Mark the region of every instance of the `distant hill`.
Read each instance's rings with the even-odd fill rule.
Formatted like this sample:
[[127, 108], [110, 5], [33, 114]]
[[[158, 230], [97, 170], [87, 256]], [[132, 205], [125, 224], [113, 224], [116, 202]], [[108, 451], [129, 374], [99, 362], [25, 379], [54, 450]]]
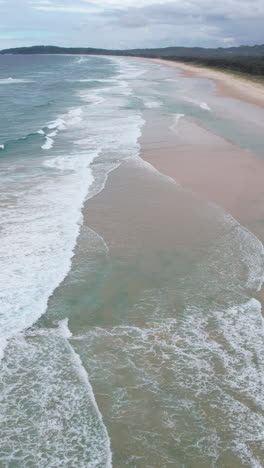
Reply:
[[195, 48], [187, 47], [168, 47], [164, 48], [142, 49], [114, 50], [110, 50], [95, 48], [76, 47], [72, 48], [68, 48], [52, 46], [42, 46], [22, 47], [7, 49], [0, 51], [0, 54], [66, 54], [111, 55], [126, 55], [150, 57], [222, 57], [245, 56], [264, 56], [264, 44], [262, 45], [233, 47], [227, 48], [207, 48], [193, 47]]
[[110, 53], [111, 52], [103, 49], [89, 48], [66, 48], [54, 46], [33, 46], [29, 47], [23, 47], [13, 48], [7, 49], [0, 51], [0, 54], [24, 55], [39, 54], [69, 54], [84, 55], [88, 54], [88, 55], [92, 54], [101, 55]]

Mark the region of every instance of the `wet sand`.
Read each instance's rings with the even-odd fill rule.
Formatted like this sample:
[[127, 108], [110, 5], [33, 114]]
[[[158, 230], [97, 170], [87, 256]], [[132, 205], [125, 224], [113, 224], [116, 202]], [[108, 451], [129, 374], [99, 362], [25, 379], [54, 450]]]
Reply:
[[[231, 268], [223, 264], [211, 271], [216, 281], [210, 284], [210, 269], [205, 277], [203, 271], [196, 270], [198, 264], [205, 264], [206, 256], [210, 246], [225, 230], [207, 210], [208, 200], [226, 203], [226, 209], [232, 206], [243, 217], [243, 203], [238, 203], [244, 178], [234, 191], [223, 186], [224, 166], [215, 195], [215, 201], [211, 197], [215, 183], [209, 184], [215, 166], [215, 176], [219, 173], [220, 161], [232, 151], [232, 167], [237, 168], [236, 163], [240, 150], [193, 123], [182, 121], [186, 131], [181, 133], [181, 146], [178, 140], [178, 135], [170, 130], [171, 116], [165, 115], [156, 119], [153, 114], [147, 121], [141, 140], [141, 156], [159, 170], [160, 174], [145, 166], [136, 158], [125, 161], [109, 176], [104, 190], [87, 202], [84, 212], [85, 224], [103, 238], [108, 248], [108, 268], [94, 280], [85, 281], [77, 299], [84, 297], [76, 331], [71, 321], [69, 328], [78, 334], [96, 324], [97, 328], [87, 338], [87, 348], [77, 347], [77, 351], [85, 365], [87, 357], [93, 355], [93, 363], [99, 363], [95, 371], [88, 370], [96, 398], [110, 436], [114, 465], [119, 468], [131, 464], [138, 468], [167, 466], [187, 463], [191, 467], [209, 468], [213, 465], [210, 456], [204, 452], [201, 457], [198, 449], [192, 453], [188, 445], [189, 435], [198, 441], [201, 428], [199, 423], [197, 433], [192, 431], [194, 423], [187, 420], [193, 416], [185, 408], [171, 409], [177, 412], [177, 426], [161, 424], [162, 418], [166, 419], [167, 397], [167, 387], [172, 393], [172, 402], [184, 400], [187, 394], [190, 399], [194, 398], [195, 408], [200, 407], [211, 425], [220, 430], [222, 444], [235, 437], [232, 430], [225, 441], [226, 422], [224, 428], [218, 414], [207, 403], [207, 398], [192, 397], [189, 389], [177, 387], [177, 379], [171, 370], [179, 361], [177, 350], [185, 345], [186, 337], [179, 334], [176, 343], [173, 331], [162, 324], [176, 315], [179, 325], [188, 304], [215, 303], [225, 308], [225, 297], [213, 286], [219, 284], [224, 292], [233, 280]], [[236, 453], [221, 454], [223, 466], [240, 467], [241, 463]], [[166, 353], [173, 349], [172, 357], [164, 362], [152, 343], [165, 343]], [[161, 174], [168, 174], [183, 185], [183, 189]], [[209, 328], [205, 330], [213, 341], [218, 332]], [[219, 148], [215, 158], [216, 162], [209, 163], [213, 148]], [[136, 329], [147, 336], [145, 342], [141, 335], [137, 342]], [[192, 362], [191, 352], [188, 348], [186, 363]], [[219, 272], [223, 267], [227, 278], [227, 284]], [[176, 373], [178, 379], [184, 372], [181, 366]], [[196, 163], [195, 154], [196, 144], [200, 144]], [[246, 160], [251, 157], [246, 151], [243, 156]], [[250, 224], [254, 221], [256, 214], [250, 216]], [[220, 381], [222, 369], [220, 364], [218, 371]], [[178, 147], [186, 150], [178, 155]], [[186, 141], [191, 130], [192, 140]], [[197, 312], [195, 308], [195, 323], [197, 327]], [[144, 376], [142, 383], [137, 372]], [[91, 294], [95, 304], [90, 303]], [[182, 440], [176, 439], [180, 432]]]
[[[264, 242], [264, 188], [263, 184], [264, 162], [249, 151], [234, 145], [202, 127], [196, 122], [184, 117], [175, 122], [172, 115], [148, 112], [140, 143], [140, 157], [152, 166], [143, 170], [139, 159], [125, 162], [109, 176], [105, 189], [93, 199], [88, 201], [84, 212], [85, 224], [92, 229], [103, 238], [113, 256], [128, 265], [134, 255], [140, 271], [147, 273], [159, 269], [161, 252], [167, 260], [173, 251], [175, 255], [185, 246], [186, 250], [197, 252], [197, 259], [192, 258], [192, 263], [198, 261], [202, 246], [210, 243], [212, 232], [201, 214], [204, 204], [212, 203], [222, 208]], [[142, 286], [151, 287], [139, 276], [127, 293], [128, 297], [137, 297]], [[159, 171], [161, 175], [151, 173], [151, 167]], [[257, 297], [263, 305], [263, 291]], [[187, 272], [179, 270], [176, 275], [183, 276]], [[111, 292], [109, 297], [105, 298], [106, 303], [111, 304]], [[179, 192], [179, 185], [184, 191], [183, 197]], [[172, 178], [177, 184], [171, 183], [166, 177]], [[122, 276], [115, 280], [122, 283]], [[192, 205], [192, 197], [197, 201]]]
[[238, 99], [264, 107], [264, 84], [258, 83], [254, 77], [250, 78], [245, 78], [238, 76], [232, 75], [232, 72], [227, 72], [215, 70], [208, 67], [204, 67], [191, 65], [180, 62], [174, 62], [162, 59], [147, 59], [157, 63], [162, 64], [166, 66], [173, 67], [183, 72], [185, 76], [210, 79], [215, 83], [216, 87], [215, 92], [217, 96], [228, 97]]
[[[174, 367], [179, 362], [175, 346], [184, 346], [185, 338], [179, 335], [176, 340], [173, 330], [167, 328], [167, 321], [176, 316], [179, 324], [188, 304], [198, 305], [200, 300], [206, 298], [210, 303], [219, 299], [217, 291], [210, 289], [210, 281], [207, 276], [193, 275], [198, 265], [204, 263], [209, 248], [225, 229], [207, 210], [207, 203], [202, 199], [182, 189], [171, 181], [131, 158], [110, 174], [104, 190], [86, 204], [84, 212], [85, 224], [103, 238], [108, 248], [108, 266], [95, 280], [89, 277], [83, 284], [83, 289], [78, 291], [78, 300], [82, 297], [83, 308], [78, 319], [78, 327], [74, 329], [74, 323], [70, 320], [70, 329], [77, 334], [90, 329], [95, 323], [97, 327], [87, 339], [87, 349], [82, 349], [81, 341], [77, 350], [84, 364], [88, 356], [98, 363], [98, 369], [92, 373], [88, 365], [88, 370], [99, 407], [109, 432], [115, 467], [122, 468], [130, 463], [134, 456], [138, 458], [132, 466], [139, 468], [151, 467], [180, 466], [181, 459], [191, 467], [211, 468], [210, 456], [203, 456], [201, 461], [189, 462], [193, 454], [177, 438], [178, 433], [182, 433], [183, 440], [187, 440], [190, 435], [198, 440], [199, 435], [191, 433], [192, 423], [186, 422], [190, 416], [184, 407], [177, 410], [177, 428], [161, 423], [162, 419], [166, 419], [167, 397], [167, 387], [172, 393], [172, 401], [184, 400], [191, 390], [178, 388], [176, 394], [177, 379], [169, 366], [170, 361]], [[224, 456], [224, 466], [239, 467], [239, 461], [234, 454]], [[159, 355], [161, 343], [165, 344], [167, 354], [173, 349], [172, 360]], [[146, 342], [141, 336], [137, 338], [136, 329], [147, 335]], [[210, 408], [203, 402], [203, 410], [211, 417]], [[163, 141], [155, 141], [152, 133], [153, 146], [159, 146]], [[93, 339], [93, 333], [97, 333], [93, 345], [89, 344]], [[154, 438], [156, 447], [151, 446]], [[91, 295], [95, 304], [91, 304]], [[144, 143], [143, 148], [148, 152]]]
[[173, 124], [171, 116], [166, 115], [156, 118], [154, 114], [147, 122], [141, 139], [142, 157], [163, 173], [171, 177], [186, 189], [191, 191], [210, 202], [217, 204], [237, 219], [241, 224], [245, 225], [250, 229], [263, 241], [264, 237], [263, 221], [264, 217], [264, 188], [263, 184], [264, 162], [249, 151], [234, 145], [203, 128], [193, 121], [183, 118], [178, 121], [177, 125]]
[[[114, 466], [122, 468], [126, 465], [139, 468], [169, 466], [177, 461], [183, 465], [208, 468], [212, 466], [212, 461], [206, 451], [199, 457], [198, 443], [192, 455], [189, 448], [189, 434], [198, 441], [201, 429], [201, 420], [193, 434], [194, 421], [187, 422], [195, 414], [184, 407], [177, 410], [177, 427], [161, 424], [167, 404], [167, 387], [171, 389], [173, 403], [184, 399], [188, 390], [177, 387], [177, 379], [185, 373], [181, 371], [193, 361], [189, 358], [193, 351], [195, 363], [199, 352], [193, 346], [187, 350], [183, 368], [178, 367], [176, 374], [170, 372], [170, 361], [173, 369], [178, 360], [177, 348], [165, 364], [153, 350], [153, 343], [162, 343], [175, 346], [173, 333], [161, 324], [175, 316], [180, 323], [189, 304], [210, 310], [212, 304], [225, 309], [228, 293], [237, 287], [244, 269], [233, 275], [233, 262], [238, 254], [235, 243], [229, 247], [222, 243], [223, 250], [211, 257], [210, 246], [214, 252], [215, 241], [229, 231], [214, 214], [214, 204], [224, 209], [263, 240], [264, 192], [262, 179], [263, 162], [253, 154], [232, 144], [185, 117], [176, 122], [171, 115], [148, 111], [145, 116], [146, 122], [140, 141], [140, 158], [130, 158], [109, 174], [105, 187], [98, 195], [87, 201], [84, 210], [84, 226], [98, 234], [108, 248], [108, 252], [101, 268], [96, 264], [96, 271], [89, 272], [75, 293], [82, 305], [75, 321], [70, 321], [70, 329], [77, 334], [93, 328], [85, 346], [77, 343], [77, 350], [85, 366], [87, 357], [92, 356], [95, 368], [91, 375], [89, 363], [87, 367], [98, 404], [109, 432], [113, 454]], [[226, 419], [218, 419], [219, 413], [206, 404], [211, 398], [194, 395], [195, 408], [201, 404], [202, 414], [206, 415], [204, 428], [218, 427], [222, 443], [227, 444], [237, 435], [233, 432], [226, 433]], [[231, 451], [221, 455], [223, 466], [241, 467], [239, 456]], [[87, 256], [85, 250], [89, 245], [81, 235], [79, 242], [80, 256], [85, 264]], [[206, 328], [209, 338], [223, 340], [217, 324], [216, 329]], [[147, 335], [144, 347], [141, 334], [138, 343], [135, 334], [136, 327]], [[177, 338], [176, 347], [184, 346], [186, 338], [184, 333]], [[221, 381], [222, 363], [216, 370], [215, 378]], [[197, 309], [194, 309], [194, 331], [197, 327]], [[238, 416], [235, 410], [232, 428], [236, 427]], [[183, 433], [183, 441], [176, 439], [178, 432]], [[80, 265], [77, 248], [76, 265]], [[199, 367], [195, 380], [201, 375]], [[137, 376], [142, 374], [144, 378], [142, 382]], [[152, 383], [160, 381], [160, 388]], [[93, 343], [93, 332], [97, 336]], [[214, 406], [225, 411], [220, 405]], [[248, 246], [244, 240], [243, 248]], [[207, 357], [203, 367], [208, 363]], [[212, 377], [212, 369], [208, 375]]]
[[[202, 127], [199, 122], [185, 117], [180, 119], [175, 123], [172, 116], [168, 114], [158, 115], [154, 113], [146, 115], [146, 122], [140, 142], [141, 148], [141, 157], [152, 165], [160, 172], [172, 178], [184, 188], [208, 201], [216, 204], [223, 208], [242, 224], [249, 228], [263, 243], [264, 239], [264, 187], [263, 183], [264, 165], [264, 159], [251, 152], [231, 143], [220, 136]], [[190, 78], [209, 79], [215, 86], [208, 90], [208, 95], [213, 94], [221, 98], [231, 98], [233, 106], [227, 108], [227, 112], [233, 108], [238, 110], [235, 118], [246, 116], [246, 121], [261, 124], [262, 113], [258, 114], [264, 107], [264, 85], [249, 79], [205, 67], [194, 66], [180, 62], [173, 62], [162, 59], [140, 59], [136, 60], [149, 61], [173, 68], [183, 73], [183, 77]], [[253, 104], [252, 108], [247, 107], [248, 103]]]

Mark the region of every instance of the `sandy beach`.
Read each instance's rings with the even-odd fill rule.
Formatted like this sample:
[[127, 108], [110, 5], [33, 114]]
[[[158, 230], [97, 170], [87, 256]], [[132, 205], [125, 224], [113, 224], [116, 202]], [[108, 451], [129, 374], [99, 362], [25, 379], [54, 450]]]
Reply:
[[[194, 122], [180, 119], [174, 132], [169, 132], [170, 124], [164, 115], [163, 120], [159, 119], [147, 123], [141, 140], [142, 148], [141, 156], [153, 165], [161, 172], [166, 174], [186, 188], [219, 205], [229, 212], [243, 225], [247, 226], [264, 243], [264, 192], [263, 183], [264, 161], [248, 151], [236, 146], [203, 128]], [[212, 80], [215, 86], [215, 94], [221, 97], [228, 97], [263, 107], [264, 103], [264, 86], [249, 80], [233, 76], [225, 72], [215, 71], [205, 67], [193, 66], [179, 62], [175, 63], [163, 60], [153, 59], [154, 62], [180, 70], [188, 77], [206, 78]], [[264, 292], [263, 287], [257, 296], [259, 301], [264, 305]]]
[[218, 205], [230, 213], [241, 223], [253, 228], [253, 232], [264, 241], [264, 234], [261, 222], [264, 216], [264, 210], [263, 201], [264, 197], [263, 178], [264, 162], [249, 151], [242, 149], [201, 127], [197, 123], [184, 118], [180, 119], [175, 130], [171, 131], [170, 127], [173, 123], [170, 117], [164, 116], [157, 119], [153, 117], [146, 125], [141, 139], [142, 151], [141, 156], [155, 167], [162, 173], [171, 177], [185, 189], [190, 190], [199, 196]]
[[[199, 122], [179, 116], [176, 123], [167, 115], [157, 116], [153, 113], [146, 123], [140, 142], [141, 146], [141, 157], [150, 163], [162, 173], [172, 178], [186, 189], [190, 190], [204, 198], [219, 205], [241, 222], [249, 225], [260, 238], [264, 241], [264, 230], [260, 221], [264, 215], [264, 196], [263, 181], [264, 161], [248, 150], [235, 145], [218, 135], [203, 128]], [[228, 97], [239, 101], [242, 105], [249, 102], [254, 105], [264, 106], [264, 86], [248, 80], [236, 77], [224, 72], [216, 71], [203, 67], [157, 59], [142, 59], [180, 70], [187, 77], [205, 78], [213, 81], [215, 88], [214, 92], [219, 96]]]
[[157, 63], [159, 63], [170, 67], [174, 67], [178, 70], [180, 70], [187, 76], [210, 79], [214, 82], [216, 86], [215, 91], [217, 95], [238, 99], [264, 107], [264, 85], [255, 81], [253, 77], [244, 78], [236, 75], [231, 72], [218, 71], [208, 67], [196, 66], [180, 62], [176, 62], [162, 59], [147, 59]]
[[[96, 330], [96, 344], [88, 349], [101, 359], [106, 370], [111, 365], [110, 390], [105, 389], [106, 377], [93, 379], [93, 385], [100, 407], [109, 427], [116, 466], [121, 467], [128, 454], [137, 453], [138, 459], [136, 464], [137, 468], [167, 466], [168, 460], [172, 463], [173, 458], [163, 458], [166, 447], [180, 447], [181, 443], [173, 438], [172, 423], [159, 426], [168, 404], [166, 392], [169, 384], [172, 392], [180, 377], [183, 367], [198, 361], [198, 368], [194, 372], [197, 389], [194, 398], [195, 404], [201, 405], [208, 421], [220, 421], [218, 412], [198, 396], [202, 385], [199, 376], [210, 360], [209, 355], [201, 364], [199, 360], [200, 349], [218, 349], [219, 343], [225, 342], [225, 329], [232, 327], [225, 309], [229, 300], [229, 294], [244, 298], [244, 283], [246, 270], [236, 263], [242, 249], [245, 262], [254, 251], [257, 240], [241, 226], [245, 227], [264, 241], [263, 221], [264, 217], [263, 161], [251, 151], [234, 144], [202, 126], [197, 119], [157, 111], [151, 108], [144, 113], [145, 124], [140, 141], [140, 157], [129, 158], [110, 174], [104, 190], [86, 204], [84, 212], [85, 225], [97, 233], [107, 246], [111, 272], [100, 286], [95, 285], [99, 303], [92, 316], [98, 315], [107, 328]], [[191, 389], [179, 386], [174, 398], [169, 404], [177, 414], [177, 430], [184, 434], [186, 421], [186, 408], [174, 409], [174, 401], [182, 401]], [[241, 464], [238, 456], [230, 451], [220, 460], [223, 465], [238, 468]], [[209, 458], [197, 458], [190, 466], [209, 468], [212, 464]], [[216, 364], [209, 374], [219, 378], [219, 388], [222, 380], [222, 364]], [[126, 389], [124, 400], [111, 394], [111, 386]], [[205, 327], [199, 336], [199, 306], [205, 312]], [[138, 385], [130, 378], [135, 369], [144, 376]], [[153, 375], [158, 367], [161, 378], [161, 386], [157, 397], [155, 382], [160, 379]], [[190, 347], [185, 348], [193, 327], [198, 331]], [[181, 332], [182, 313], [187, 310], [187, 327]], [[231, 419], [235, 428], [240, 414], [231, 411]], [[173, 334], [169, 324], [175, 313], [177, 318]], [[112, 406], [121, 412], [117, 419], [111, 412]], [[217, 313], [210, 324], [211, 311], [216, 307]], [[162, 448], [153, 451], [152, 440]], [[187, 359], [182, 365], [181, 346]], [[119, 361], [128, 353], [128, 364]], [[181, 460], [188, 459], [188, 448]], [[218, 321], [223, 309], [223, 324]], [[239, 222], [230, 221], [230, 214]], [[161, 317], [167, 317], [164, 323], [159, 321]], [[160, 361], [160, 349], [165, 353]], [[203, 348], [204, 335], [208, 341]], [[124, 328], [116, 326], [119, 320]], [[137, 342], [136, 332], [141, 334]], [[131, 385], [127, 389], [127, 379]], [[228, 434], [228, 439], [236, 436]], [[120, 423], [123, 429], [120, 435]]]

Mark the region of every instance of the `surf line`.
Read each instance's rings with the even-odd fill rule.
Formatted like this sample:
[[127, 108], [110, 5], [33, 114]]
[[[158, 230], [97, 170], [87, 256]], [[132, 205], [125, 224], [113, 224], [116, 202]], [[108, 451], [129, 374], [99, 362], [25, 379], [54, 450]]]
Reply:
[[80, 380], [85, 386], [87, 390], [87, 393], [95, 409], [97, 415], [102, 427], [105, 436], [106, 444], [106, 461], [105, 468], [112, 468], [112, 458], [111, 443], [108, 432], [103, 420], [103, 417], [96, 401], [92, 386], [89, 380], [88, 374], [84, 367], [80, 357], [75, 351], [68, 340], [73, 336], [68, 326], [68, 319], [66, 318], [58, 323], [60, 334], [65, 340], [67, 344], [69, 350], [72, 357], [72, 361]]
[[173, 117], [173, 122], [171, 126], [169, 128], [172, 132], [178, 134], [178, 126], [180, 119], [184, 117], [186, 115], [184, 114], [178, 113], [180, 114], [174, 114]]

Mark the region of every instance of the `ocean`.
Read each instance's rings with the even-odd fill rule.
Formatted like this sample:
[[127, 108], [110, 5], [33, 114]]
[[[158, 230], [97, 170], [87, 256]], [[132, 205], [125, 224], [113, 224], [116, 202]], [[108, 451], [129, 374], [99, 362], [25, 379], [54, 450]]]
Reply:
[[[196, 135], [203, 155], [217, 137], [217, 148], [236, 148], [258, 165], [263, 164], [263, 110], [255, 106], [215, 95], [212, 81], [184, 76], [178, 71], [157, 63], [136, 59], [88, 56], [0, 56], [0, 92], [1, 114], [0, 147], [1, 191], [0, 345], [1, 357], [0, 468], [125, 468], [157, 468], [262, 467], [264, 453], [263, 378], [264, 327], [259, 298], [264, 272], [262, 193], [254, 196], [244, 180], [243, 191], [249, 201], [239, 219], [224, 206], [190, 187], [153, 164], [150, 157], [156, 151], [162, 166], [168, 151], [178, 153], [187, 142], [195, 158], [196, 147], [192, 142]], [[206, 172], [207, 166], [199, 163], [201, 172]], [[218, 162], [216, 151], [208, 154]]]

